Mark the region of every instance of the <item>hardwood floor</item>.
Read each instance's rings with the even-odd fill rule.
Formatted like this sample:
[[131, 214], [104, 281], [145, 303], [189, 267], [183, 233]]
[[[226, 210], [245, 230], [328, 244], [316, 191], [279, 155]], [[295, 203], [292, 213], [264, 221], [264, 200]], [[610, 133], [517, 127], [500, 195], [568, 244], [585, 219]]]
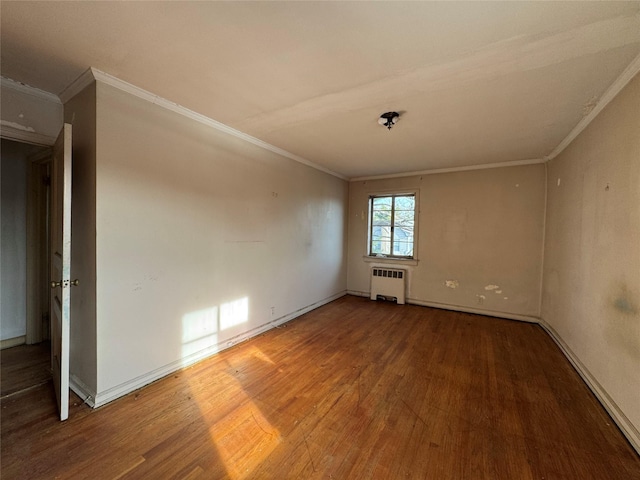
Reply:
[[35, 386], [45, 383], [51, 379], [51, 359], [50, 346], [49, 342], [43, 342], [33, 345], [22, 345], [6, 349], [0, 351], [0, 397], [5, 397]]
[[640, 479], [640, 459], [543, 329], [535, 325], [409, 305], [401, 306], [345, 296], [298, 319], [168, 377], [97, 410], [90, 410], [73, 395], [68, 422], [57, 422], [50, 385], [2, 400], [2, 478], [121, 478], [388, 479], [590, 479], [627, 480]]

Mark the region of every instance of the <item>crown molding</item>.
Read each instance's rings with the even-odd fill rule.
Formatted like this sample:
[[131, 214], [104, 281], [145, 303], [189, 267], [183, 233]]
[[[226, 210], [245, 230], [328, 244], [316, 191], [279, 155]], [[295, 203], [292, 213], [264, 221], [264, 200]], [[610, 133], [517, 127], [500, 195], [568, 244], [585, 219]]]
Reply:
[[555, 158], [575, 140], [575, 139], [596, 117], [620, 92], [640, 70], [640, 53], [632, 61], [615, 81], [611, 85], [600, 98], [594, 108], [585, 116], [581, 120], [550, 154], [545, 158], [547, 161]]
[[576, 138], [640, 71], [640, 53], [632, 61], [600, 98], [596, 105], [571, 131], [550, 154], [542, 158], [457, 167], [425, 170], [383, 175], [364, 176], [351, 178], [340, 174], [299, 156], [249, 135], [150, 92], [92, 67], [84, 72], [57, 96], [15, 81], [2, 77], [2, 85], [58, 103], [65, 103], [95, 81], [99, 81], [191, 119], [243, 140], [264, 149], [344, 180], [355, 181], [376, 180], [414, 176], [508, 167], [544, 163], [557, 157]]
[[351, 182], [358, 181], [380, 180], [385, 179], [398, 178], [422, 175], [449, 173], [498, 168], [502, 168], [526, 165], [545, 163], [546, 159], [541, 158], [539, 159], [531, 159], [505, 162], [501, 162], [486, 164], [436, 169], [425, 170], [383, 175], [355, 177], [350, 179]]
[[67, 103], [69, 100], [78, 94], [88, 86], [96, 81], [93, 68], [88, 68], [70, 84], [59, 94], [60, 99], [63, 104]]
[[56, 138], [52, 137], [22, 128], [10, 122], [1, 121], [0, 126], [0, 138], [15, 141], [37, 145], [44, 146], [54, 146]]
[[93, 82], [97, 81], [106, 84], [144, 100], [186, 117], [257, 146], [315, 169], [344, 180], [348, 180], [348, 178], [311, 161], [251, 136], [222, 123], [152, 93], [95, 68], [91, 67], [81, 75], [59, 95], [64, 103], [77, 94]]
[[0, 83], [3, 88], [11, 89], [18, 92], [39, 98], [40, 99], [57, 104], [62, 104], [60, 98], [54, 94], [45, 91], [3, 76], [0, 76]]

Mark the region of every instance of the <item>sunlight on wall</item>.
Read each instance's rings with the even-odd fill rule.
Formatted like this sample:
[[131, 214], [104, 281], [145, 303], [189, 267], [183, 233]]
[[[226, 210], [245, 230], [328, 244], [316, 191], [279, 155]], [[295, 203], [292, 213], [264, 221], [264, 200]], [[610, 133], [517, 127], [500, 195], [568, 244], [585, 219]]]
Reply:
[[182, 358], [187, 356], [216, 345], [218, 340], [218, 307], [212, 307], [210, 308], [185, 314], [182, 319]]
[[219, 337], [218, 332], [249, 322], [249, 300], [247, 296], [232, 301], [224, 303], [219, 307], [215, 306], [205, 309], [185, 314], [182, 319], [182, 358], [186, 359], [193, 354], [209, 349], [213, 349], [218, 345]]
[[224, 330], [247, 322], [249, 317], [249, 306], [248, 297], [244, 297], [233, 301], [222, 304], [220, 308], [220, 330]]

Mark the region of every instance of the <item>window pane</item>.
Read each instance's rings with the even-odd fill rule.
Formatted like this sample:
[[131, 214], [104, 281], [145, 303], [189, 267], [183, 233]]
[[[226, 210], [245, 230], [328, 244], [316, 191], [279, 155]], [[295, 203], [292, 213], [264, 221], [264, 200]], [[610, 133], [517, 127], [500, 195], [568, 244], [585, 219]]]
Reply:
[[371, 254], [375, 255], [376, 254], [380, 254], [389, 255], [390, 253], [390, 241], [374, 241], [376, 240], [372, 241], [372, 249]]
[[391, 210], [392, 204], [392, 197], [374, 197], [373, 200], [373, 209], [376, 210]]
[[391, 229], [389, 226], [385, 227], [381, 226], [374, 226], [372, 230], [372, 239], [375, 240], [390, 240], [391, 238]]
[[404, 256], [413, 256], [413, 242], [406, 242], [394, 241], [393, 248], [393, 255]]
[[396, 209], [394, 217], [394, 225], [402, 227], [413, 227], [414, 223], [414, 211], [397, 211]]
[[377, 225], [385, 225], [390, 226], [391, 222], [391, 211], [380, 211], [374, 210], [373, 213], [372, 225], [376, 226]]
[[395, 206], [394, 204], [396, 210], [408, 210], [415, 211], [415, 196], [411, 195], [412, 196], [401, 196], [395, 197]]
[[394, 241], [405, 242], [409, 242], [413, 243], [413, 237], [414, 235], [413, 228], [404, 228], [396, 227], [394, 230]]

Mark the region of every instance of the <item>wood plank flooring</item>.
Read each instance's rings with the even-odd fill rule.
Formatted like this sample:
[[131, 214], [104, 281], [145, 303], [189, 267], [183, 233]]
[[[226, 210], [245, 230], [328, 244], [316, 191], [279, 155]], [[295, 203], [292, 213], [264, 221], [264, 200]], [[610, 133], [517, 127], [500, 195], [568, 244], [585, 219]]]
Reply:
[[0, 351], [0, 397], [4, 397], [15, 394], [23, 390], [45, 383], [51, 379], [51, 361], [50, 346], [49, 342], [43, 342], [33, 345], [22, 345], [6, 349]]
[[640, 459], [546, 333], [535, 325], [409, 305], [401, 306], [348, 296], [131, 394], [100, 409], [91, 410], [72, 395], [69, 421], [58, 423], [50, 385], [1, 401], [2, 478], [57, 478], [313, 479], [587, 479], [640, 480]]

